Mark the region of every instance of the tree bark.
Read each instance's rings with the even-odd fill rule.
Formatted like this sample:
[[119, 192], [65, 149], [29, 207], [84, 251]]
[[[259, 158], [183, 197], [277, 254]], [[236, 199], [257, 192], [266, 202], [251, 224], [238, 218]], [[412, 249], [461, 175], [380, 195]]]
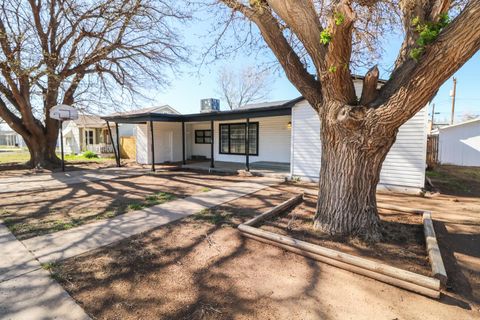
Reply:
[[[314, 220], [314, 229], [333, 235], [344, 235], [357, 236], [370, 242], [375, 242], [381, 240], [381, 235], [376, 200], [376, 189], [379, 179], [382, 164], [396, 137], [396, 132], [390, 133], [382, 130], [372, 116], [373, 110], [367, 111], [367, 115], [363, 115], [361, 111], [355, 110], [362, 108], [345, 106], [340, 108], [329, 108], [339, 110], [338, 114], [335, 110], [321, 117], [321, 136], [322, 152], [318, 199], [316, 213]], [[355, 113], [361, 113], [357, 120], [352, 117]]]
[[57, 143], [58, 129], [56, 133], [49, 132], [44, 135], [40, 136], [22, 136], [28, 148], [30, 155], [30, 159], [27, 163], [28, 166], [34, 168], [53, 168], [57, 167], [60, 163], [60, 159], [56, 156], [56, 145]]

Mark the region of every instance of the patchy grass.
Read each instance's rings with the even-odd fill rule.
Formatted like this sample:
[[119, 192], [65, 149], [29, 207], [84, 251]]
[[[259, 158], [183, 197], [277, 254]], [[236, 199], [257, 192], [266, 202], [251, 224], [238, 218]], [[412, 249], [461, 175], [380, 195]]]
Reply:
[[202, 192], [207, 192], [211, 191], [211, 188], [205, 187], [203, 187], [199, 190]]
[[20, 163], [26, 162], [30, 160], [30, 155], [28, 151], [22, 151], [24, 150], [18, 151], [14, 151], [0, 152], [0, 164], [9, 163]]
[[157, 192], [157, 193], [150, 195], [146, 196], [144, 200], [142, 201], [130, 203], [127, 208], [131, 211], [139, 210], [164, 203], [175, 199], [177, 198], [173, 195], [168, 193], [162, 192]]
[[233, 218], [233, 213], [229, 211], [225, 210], [215, 209], [204, 209], [193, 216], [192, 219], [197, 221], [201, 221], [216, 225], [234, 225], [232, 218]]
[[426, 171], [426, 175], [432, 182], [435, 188], [442, 193], [447, 194], [465, 196], [480, 196], [480, 167], [461, 167], [444, 165], [442, 166], [438, 166], [433, 170]]
[[58, 266], [58, 264], [54, 262], [48, 262], [46, 263], [41, 263], [42, 270], [43, 269], [49, 271], [51, 271]]

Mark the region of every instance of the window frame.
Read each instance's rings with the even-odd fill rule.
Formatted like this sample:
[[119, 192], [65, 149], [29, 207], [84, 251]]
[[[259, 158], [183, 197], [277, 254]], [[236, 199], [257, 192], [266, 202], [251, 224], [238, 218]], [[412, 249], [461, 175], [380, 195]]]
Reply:
[[[245, 128], [245, 133], [246, 131], [246, 122], [237, 122], [233, 123], [219, 123], [218, 138], [219, 154], [230, 155], [240, 155], [247, 156], [246, 152], [242, 153], [231, 153], [231, 148], [230, 127], [236, 125], [243, 125]], [[222, 139], [221, 141], [222, 126], [228, 127], [228, 152], [223, 152], [222, 149]], [[252, 156], [258, 156], [259, 154], [259, 122], [249, 122], [249, 126], [253, 126], [252, 125], [256, 126], [256, 153], [250, 153], [247, 155]], [[246, 147], [245, 150], [247, 150]], [[249, 142], [250, 144], [250, 139]]]
[[[212, 138], [212, 136], [211, 129], [196, 129], [194, 133], [195, 133], [194, 138], [194, 143], [197, 144], [211, 144]], [[206, 132], [210, 132], [210, 142], [206, 142], [204, 138], [208, 138], [209, 137], [205, 135]], [[200, 142], [196, 139], [201, 138], [201, 140]], [[202, 135], [198, 135], [201, 131]]]

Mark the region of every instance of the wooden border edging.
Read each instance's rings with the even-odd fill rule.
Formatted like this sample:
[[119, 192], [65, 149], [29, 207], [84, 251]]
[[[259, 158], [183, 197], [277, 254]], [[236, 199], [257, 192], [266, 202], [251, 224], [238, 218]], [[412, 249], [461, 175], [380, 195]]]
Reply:
[[427, 250], [432, 269], [432, 276], [437, 279], [441, 281], [442, 288], [445, 288], [448, 279], [438, 244], [435, 233], [433, 223], [431, 216], [431, 212], [427, 211], [423, 213], [423, 221], [425, 238]]
[[303, 200], [303, 194], [299, 194], [299, 195], [293, 197], [289, 199], [269, 210], [251, 219], [244, 223], [244, 225], [251, 226], [255, 225], [259, 222], [279, 213], [284, 210], [288, 208], [292, 207], [297, 204]]
[[244, 235], [249, 238], [279, 247], [304, 256], [359, 274], [402, 288], [430, 297], [439, 299], [440, 295], [440, 289], [445, 287], [447, 277], [436, 238], [430, 211], [408, 208], [385, 204], [378, 207], [381, 208], [406, 212], [416, 214], [423, 214], [424, 230], [428, 253], [432, 268], [432, 277], [426, 276], [360, 257], [356, 256], [303, 241], [257, 228], [253, 226], [301, 202], [304, 194], [300, 194], [261, 214], [238, 226], [239, 231]]

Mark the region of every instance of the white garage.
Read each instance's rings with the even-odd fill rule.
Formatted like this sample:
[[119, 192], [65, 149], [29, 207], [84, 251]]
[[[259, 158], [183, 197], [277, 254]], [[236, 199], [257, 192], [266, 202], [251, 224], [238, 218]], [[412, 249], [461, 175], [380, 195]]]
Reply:
[[461, 166], [480, 166], [480, 117], [469, 121], [444, 127], [439, 129], [439, 150], [438, 159], [441, 164], [445, 164]]

